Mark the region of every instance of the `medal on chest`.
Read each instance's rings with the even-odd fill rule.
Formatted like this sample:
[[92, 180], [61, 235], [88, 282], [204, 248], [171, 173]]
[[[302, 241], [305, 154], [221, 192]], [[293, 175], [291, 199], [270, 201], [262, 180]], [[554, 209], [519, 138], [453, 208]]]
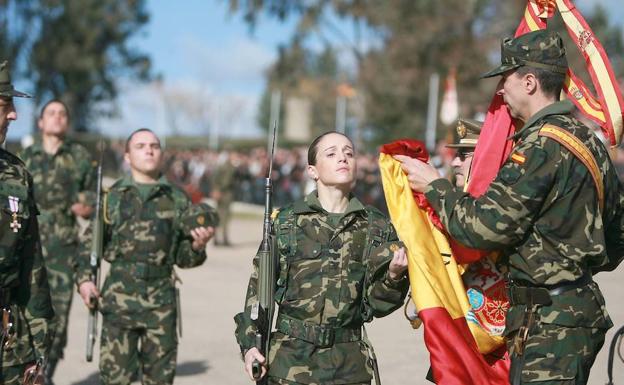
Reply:
[[16, 233], [21, 229], [21, 225], [18, 220], [19, 204], [19, 197], [10, 196], [8, 197], [9, 201], [9, 205], [12, 215], [12, 221], [10, 225], [10, 226], [14, 233]]

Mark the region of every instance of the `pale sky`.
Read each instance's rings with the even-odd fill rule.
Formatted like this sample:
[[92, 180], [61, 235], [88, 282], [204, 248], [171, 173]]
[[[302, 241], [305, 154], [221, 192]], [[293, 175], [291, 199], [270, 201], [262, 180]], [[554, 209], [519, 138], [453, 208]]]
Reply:
[[[252, 34], [240, 15], [228, 16], [226, 1], [187, 0], [180, 2], [161, 0], [147, 1], [151, 17], [149, 23], [133, 44], [151, 56], [154, 72], [163, 74], [164, 84], [160, 89], [153, 85], [140, 85], [124, 83], [118, 104], [121, 114], [118, 119], [98, 121], [101, 131], [108, 135], [125, 137], [127, 133], [139, 127], [150, 127], [160, 134], [171, 134], [173, 124], [179, 133], [198, 135], [208, 135], [208, 130], [217, 128], [219, 134], [232, 137], [257, 136], [261, 133], [255, 118], [260, 97], [265, 85], [264, 73], [275, 59], [278, 45], [287, 42], [294, 28], [293, 20], [282, 24], [272, 19], [262, 19]], [[32, 125], [32, 107], [27, 100], [15, 100], [20, 118], [10, 126], [9, 138], [17, 139], [29, 132]], [[603, 4], [612, 14], [612, 23], [624, 24], [624, 9], [621, 5], [621, 0], [579, 0], [575, 2], [583, 12], [588, 12], [597, 4]], [[201, 125], [183, 118], [189, 111], [196, 116], [202, 116]], [[178, 102], [165, 102], [174, 99]]]

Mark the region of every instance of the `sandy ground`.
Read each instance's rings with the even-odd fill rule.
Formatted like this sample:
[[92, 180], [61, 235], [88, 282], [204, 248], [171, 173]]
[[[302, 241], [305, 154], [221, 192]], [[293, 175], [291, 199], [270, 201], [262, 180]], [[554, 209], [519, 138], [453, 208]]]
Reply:
[[[234, 385], [253, 384], [243, 372], [238, 347], [235, 342], [233, 315], [242, 309], [248, 277], [251, 269], [251, 260], [261, 237], [261, 219], [235, 219], [231, 226], [235, 247], [227, 248], [208, 246], [208, 259], [202, 267], [179, 272], [182, 279], [183, 334], [179, 348], [176, 384], [203, 384]], [[424, 378], [429, 365], [428, 354], [423, 343], [422, 330], [413, 330], [403, 316], [402, 312], [398, 311], [386, 318], [375, 320], [368, 328], [369, 336], [375, 347], [379, 363], [382, 381], [385, 385], [406, 384], [429, 384]], [[56, 385], [90, 385], [99, 383], [97, 371], [97, 350], [92, 364], [85, 361], [85, 349], [87, 313], [79, 297], [75, 295], [69, 327], [69, 341], [65, 353], [65, 359], [59, 364], [55, 380]], [[615, 330], [624, 324], [624, 302], [622, 293], [624, 289], [624, 266], [618, 272], [601, 274], [596, 278], [604, 292], [609, 310], [616, 326], [610, 331], [605, 348], [601, 351], [590, 378], [589, 385], [604, 385], [607, 381], [607, 367], [608, 345]], [[615, 366], [615, 384], [624, 384], [624, 363], [617, 362]]]

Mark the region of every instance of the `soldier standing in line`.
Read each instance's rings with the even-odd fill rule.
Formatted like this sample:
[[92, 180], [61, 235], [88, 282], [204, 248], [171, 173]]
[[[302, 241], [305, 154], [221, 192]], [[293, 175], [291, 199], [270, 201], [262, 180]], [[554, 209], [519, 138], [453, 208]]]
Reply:
[[442, 179], [431, 166], [411, 158], [395, 156], [402, 163], [413, 190], [424, 192], [452, 237], [466, 246], [486, 250], [502, 250], [501, 266], [508, 271], [510, 307], [507, 316], [505, 332], [511, 359], [510, 381], [513, 385], [537, 382], [544, 385], [561, 384], [586, 384], [593, 363], [604, 342], [606, 330], [612, 326], [602, 294], [592, 277], [595, 272], [614, 269], [624, 257], [624, 208], [621, 187], [606, 148], [592, 131], [573, 116], [574, 107], [570, 102], [559, 100], [568, 67], [563, 42], [557, 34], [542, 30], [502, 41], [502, 65], [483, 76], [502, 75], [496, 92], [503, 97], [512, 117], [525, 124], [513, 137], [516, 141], [515, 148], [486, 192], [480, 198], [474, 198]]
[[[51, 302], [47, 276], [41, 251], [37, 219], [38, 210], [34, 199], [32, 178], [19, 158], [0, 148], [0, 318], [0, 385], [13, 385], [22, 384], [26, 375], [38, 376], [45, 361], [50, 342], [51, 321], [54, 315]], [[10, 79], [8, 62], [0, 63], [0, 144], [5, 141], [9, 124], [18, 118], [13, 102], [13, 97], [30, 97], [14, 89]], [[38, 377], [39, 384], [43, 378]]]
[[[201, 265], [206, 259], [205, 246], [214, 233], [214, 228], [206, 224], [182, 232], [185, 215], [192, 208], [186, 194], [160, 175], [163, 155], [159, 140], [150, 129], [139, 129], [132, 133], [126, 143], [125, 159], [131, 170], [131, 176], [118, 180], [105, 195], [103, 211], [104, 219], [103, 257], [110, 262], [110, 272], [103, 285], [99, 308], [103, 316], [103, 321], [100, 350], [100, 378], [103, 384], [130, 384], [132, 375], [141, 368], [143, 384], [173, 384], [175, 373], [178, 341], [176, 336], [177, 308], [174, 265], [185, 269]], [[87, 306], [91, 307], [91, 296], [99, 296], [98, 290], [90, 279], [88, 240], [80, 253], [76, 278], [80, 294]]]
[[67, 342], [68, 318], [73, 294], [74, 276], [74, 263], [78, 242], [78, 230], [77, 217], [88, 218], [93, 211], [91, 199], [95, 192], [95, 170], [93, 160], [86, 148], [66, 137], [69, 126], [69, 115], [67, 107], [62, 101], [54, 99], [45, 104], [42, 109], [38, 121], [41, 136], [35, 143], [24, 150], [20, 155], [33, 177], [35, 198], [40, 210], [39, 222], [44, 260], [46, 264], [54, 311], [56, 328], [46, 367], [46, 384], [53, 384], [52, 378], [59, 360], [63, 358], [63, 352]]
[[215, 245], [231, 246], [229, 235], [229, 224], [231, 217], [231, 208], [234, 198], [234, 190], [236, 182], [236, 167], [232, 164], [231, 153], [225, 152], [220, 155], [219, 163], [213, 175], [212, 182], [212, 197], [216, 202], [217, 210], [220, 220], [220, 226], [216, 229], [215, 240]]
[[[277, 274], [275, 299], [279, 307], [275, 330], [270, 337], [268, 384], [370, 384], [373, 372], [367, 353], [368, 341], [362, 331], [364, 323], [391, 313], [402, 305], [408, 289], [406, 253], [390, 221], [374, 207], [364, 205], [350, 193], [355, 183], [356, 167], [353, 144], [350, 139], [336, 132], [330, 132], [320, 136], [311, 143], [308, 153], [308, 173], [316, 181], [317, 189], [304, 198], [282, 208], [274, 219], [273, 228], [276, 237], [279, 266]], [[254, 360], [266, 365], [266, 360], [255, 346], [256, 327], [251, 318], [251, 307], [257, 302], [258, 276], [258, 255], [254, 259], [254, 269], [249, 282], [244, 311], [236, 315], [236, 337], [243, 354], [246, 372], [252, 377], [252, 364]], [[263, 376], [268, 374], [263, 366]]]

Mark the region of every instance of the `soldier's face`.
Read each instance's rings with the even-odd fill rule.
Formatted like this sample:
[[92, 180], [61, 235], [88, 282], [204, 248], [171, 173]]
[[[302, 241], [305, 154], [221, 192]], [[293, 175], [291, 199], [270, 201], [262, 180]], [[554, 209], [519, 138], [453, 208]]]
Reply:
[[141, 173], [145, 175], [154, 176], [160, 173], [161, 164], [163, 155], [159, 140], [152, 132], [142, 131], [133, 135], [128, 145], [128, 150], [125, 155], [125, 159], [128, 163], [133, 171]]
[[345, 136], [338, 134], [328, 134], [321, 139], [317, 146], [316, 165], [308, 165], [308, 174], [319, 183], [328, 186], [344, 186], [350, 188], [353, 184], [355, 180], [356, 170], [356, 166], [354, 150], [352, 142]]
[[64, 136], [68, 129], [69, 121], [68, 112], [63, 104], [56, 102], [52, 102], [46, 106], [38, 122], [38, 125], [43, 135], [60, 136]]
[[465, 186], [467, 176], [468, 176], [470, 168], [474, 154], [474, 149], [470, 148], [471, 149], [459, 149], [456, 154], [456, 155], [451, 163], [455, 177], [455, 183], [457, 187], [462, 188]]
[[503, 73], [497, 87], [497, 94], [502, 96], [504, 101], [508, 108], [511, 116], [516, 119], [527, 120], [524, 113], [526, 102], [526, 98], [527, 96], [523, 82], [523, 76], [519, 75], [515, 70], [514, 70]]
[[8, 131], [8, 127], [12, 121], [17, 120], [17, 114], [13, 102], [13, 98], [9, 97], [0, 97], [0, 144], [4, 142]]

